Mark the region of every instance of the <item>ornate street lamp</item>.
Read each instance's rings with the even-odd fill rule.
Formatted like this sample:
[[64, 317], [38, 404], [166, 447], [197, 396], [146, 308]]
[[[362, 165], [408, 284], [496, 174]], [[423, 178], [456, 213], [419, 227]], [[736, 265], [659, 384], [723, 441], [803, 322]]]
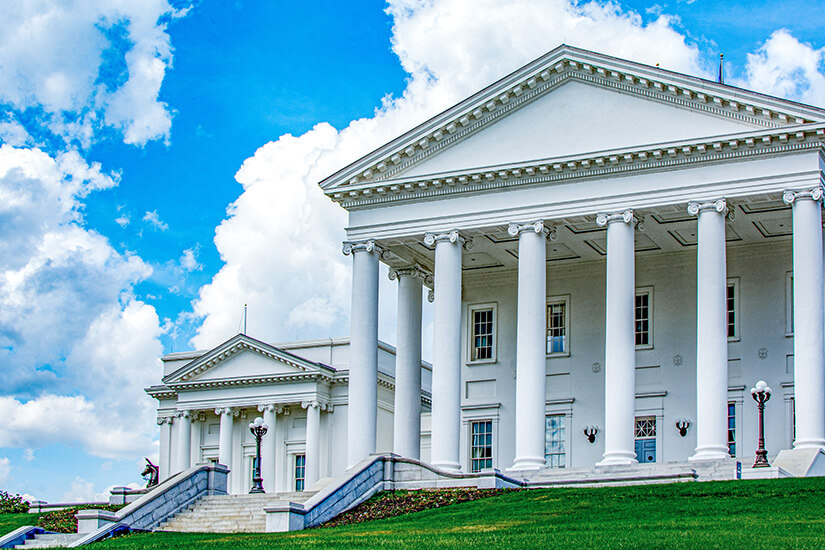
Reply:
[[765, 448], [764, 437], [764, 416], [765, 404], [771, 397], [771, 389], [764, 380], [760, 380], [755, 387], [751, 389], [751, 394], [753, 398], [757, 403], [759, 428], [758, 433], [758, 448], [756, 451], [756, 458], [753, 468], [770, 467], [767, 457], [767, 452]]
[[265, 492], [262, 484], [263, 480], [261, 476], [261, 443], [262, 437], [268, 432], [268, 426], [266, 425], [261, 417], [257, 417], [249, 426], [251, 432], [254, 436], [256, 440], [256, 455], [253, 480], [253, 485], [249, 492], [251, 494]]

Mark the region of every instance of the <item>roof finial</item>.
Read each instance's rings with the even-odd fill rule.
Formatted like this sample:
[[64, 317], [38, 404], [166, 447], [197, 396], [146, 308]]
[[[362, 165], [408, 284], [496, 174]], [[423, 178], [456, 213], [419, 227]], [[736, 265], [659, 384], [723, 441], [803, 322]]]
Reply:
[[720, 84], [724, 84], [723, 73], [723, 62], [724, 54], [720, 52], [720, 57], [718, 75], [718, 81]]
[[243, 325], [243, 334], [247, 334], [247, 304], [244, 304]]

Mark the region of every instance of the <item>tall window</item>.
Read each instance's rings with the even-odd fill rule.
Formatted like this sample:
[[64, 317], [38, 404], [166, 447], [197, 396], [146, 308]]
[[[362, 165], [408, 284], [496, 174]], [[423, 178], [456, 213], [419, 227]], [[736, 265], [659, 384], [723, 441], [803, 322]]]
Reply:
[[727, 283], [726, 305], [727, 325], [727, 335], [729, 339], [737, 339], [739, 336], [739, 290], [738, 279], [729, 279]]
[[566, 452], [565, 419], [565, 415], [548, 415], [546, 418], [545, 431], [545, 456], [547, 467], [554, 468], [564, 468], [566, 465]]
[[471, 423], [471, 472], [479, 472], [486, 468], [492, 468], [492, 421], [487, 420], [483, 421], [475, 421]]
[[296, 492], [300, 492], [304, 491], [305, 486], [306, 454], [297, 454], [295, 457], [294, 468], [295, 490]]
[[548, 355], [569, 353], [569, 301], [567, 298], [548, 300], [547, 307], [547, 347], [546, 351]]
[[652, 326], [651, 322], [652, 300], [652, 289], [641, 289], [636, 291], [635, 300], [635, 344], [637, 348], [651, 348], [653, 344], [652, 339]]
[[490, 361], [495, 359], [494, 349], [495, 329], [495, 308], [492, 306], [474, 306], [470, 308], [471, 336], [471, 340], [470, 361]]
[[728, 402], [728, 428], [727, 432], [728, 450], [730, 457], [736, 457], [736, 419], [735, 402]]

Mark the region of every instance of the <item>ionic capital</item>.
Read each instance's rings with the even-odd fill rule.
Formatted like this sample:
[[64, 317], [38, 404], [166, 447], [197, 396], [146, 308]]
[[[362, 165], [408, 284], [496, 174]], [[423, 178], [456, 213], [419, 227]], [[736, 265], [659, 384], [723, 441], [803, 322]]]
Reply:
[[792, 205], [797, 200], [806, 200], [821, 201], [823, 197], [823, 189], [821, 186], [817, 186], [810, 189], [799, 191], [789, 190], [785, 190], [783, 194], [783, 201], [785, 204]]
[[713, 211], [724, 214], [727, 210], [726, 200], [723, 198], [714, 201], [706, 202], [689, 202], [687, 209], [688, 213], [693, 216], [698, 216], [700, 213], [708, 211]]
[[412, 266], [401, 268], [391, 268], [389, 271], [388, 276], [390, 280], [395, 280], [405, 276], [421, 279], [422, 283], [429, 286], [433, 285], [433, 275], [417, 265], [412, 265]]
[[424, 243], [428, 246], [432, 246], [437, 243], [442, 242], [458, 243], [466, 249], [471, 249], [473, 246], [473, 241], [461, 235], [458, 230], [453, 230], [443, 233], [426, 233], [424, 239]]
[[555, 241], [557, 233], [555, 226], [546, 227], [542, 220], [537, 221], [525, 224], [511, 223], [508, 226], [508, 234], [513, 237], [519, 236], [523, 232], [533, 232], [537, 234], [540, 234], [552, 241]]
[[382, 258], [386, 252], [384, 248], [377, 244], [374, 239], [367, 239], [369, 240], [357, 241], [347, 241], [343, 242], [342, 249], [343, 254], [346, 255], [354, 254], [357, 252], [365, 252], [369, 253], [376, 252]]
[[219, 407], [215, 409], [215, 414], [219, 416], [224, 415], [230, 415], [236, 417], [239, 415], [239, 411], [232, 407]]
[[176, 413], [176, 416], [181, 418], [185, 418], [189, 419], [192, 415], [190, 411], [188, 410], [181, 410]]
[[307, 401], [303, 401], [300, 406], [305, 409], [313, 408], [316, 409], [323, 410], [327, 409], [326, 404], [320, 402], [316, 400], [311, 400]]
[[159, 426], [164, 425], [162, 424], [167, 424], [171, 425], [173, 422], [173, 417], [171, 416], [162, 416], [164, 417], [159, 416], [156, 421]]
[[611, 213], [598, 213], [596, 220], [597, 225], [603, 227], [614, 222], [622, 222], [628, 224], [634, 222], [634, 212], [632, 209], [628, 209], [621, 212]]
[[257, 410], [260, 412], [268, 411], [269, 412], [273, 412], [277, 414], [283, 414], [283, 406], [275, 404], [262, 404], [257, 406]]

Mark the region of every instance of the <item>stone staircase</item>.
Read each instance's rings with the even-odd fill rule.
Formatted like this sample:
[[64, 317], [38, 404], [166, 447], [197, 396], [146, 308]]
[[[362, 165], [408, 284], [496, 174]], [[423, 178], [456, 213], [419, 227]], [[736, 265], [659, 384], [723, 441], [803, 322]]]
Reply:
[[34, 538], [26, 540], [24, 544], [15, 545], [13, 548], [61, 548], [70, 546], [74, 542], [80, 539], [84, 535], [78, 534], [46, 533], [34, 535]]
[[176, 532], [199, 532], [222, 533], [253, 532], [266, 532], [266, 516], [263, 507], [279, 501], [304, 502], [315, 494], [315, 490], [297, 493], [286, 493], [243, 495], [215, 495], [203, 497], [158, 527], [157, 531]]

